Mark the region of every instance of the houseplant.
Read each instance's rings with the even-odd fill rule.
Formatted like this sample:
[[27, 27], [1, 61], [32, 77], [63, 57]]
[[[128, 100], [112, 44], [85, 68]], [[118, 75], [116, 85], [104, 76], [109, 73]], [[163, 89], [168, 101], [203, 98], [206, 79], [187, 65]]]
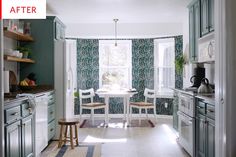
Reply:
[[29, 56], [31, 53], [31, 49], [29, 47], [23, 46], [18, 46], [17, 49], [18, 50], [22, 53], [23, 53], [23, 58], [29, 58]]
[[175, 64], [176, 72], [180, 74], [181, 73], [182, 73], [184, 66], [187, 62], [186, 60], [186, 56], [185, 56], [182, 54], [175, 59]]

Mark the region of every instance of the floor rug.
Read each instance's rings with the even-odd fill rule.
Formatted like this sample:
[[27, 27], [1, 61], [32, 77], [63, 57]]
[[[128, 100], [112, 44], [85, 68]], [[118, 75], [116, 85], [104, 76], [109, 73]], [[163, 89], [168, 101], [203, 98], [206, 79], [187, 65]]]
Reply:
[[101, 145], [99, 144], [94, 145], [80, 144], [79, 146], [75, 146], [72, 150], [70, 145], [64, 145], [60, 148], [58, 148], [49, 153], [50, 154], [46, 156], [49, 157], [101, 157]]
[[130, 125], [128, 127], [126, 121], [123, 121], [123, 119], [115, 118], [111, 118], [109, 121], [108, 126], [105, 125], [105, 121], [103, 120], [94, 120], [94, 124], [93, 125], [91, 120], [86, 120], [88, 119], [83, 120], [83, 121], [80, 126], [80, 128], [107, 128], [105, 127], [114, 128], [119, 128], [136, 127], [155, 127], [154, 123], [151, 120], [145, 119], [146, 120], [142, 119], [140, 124], [139, 121], [140, 120], [134, 119], [132, 120]]

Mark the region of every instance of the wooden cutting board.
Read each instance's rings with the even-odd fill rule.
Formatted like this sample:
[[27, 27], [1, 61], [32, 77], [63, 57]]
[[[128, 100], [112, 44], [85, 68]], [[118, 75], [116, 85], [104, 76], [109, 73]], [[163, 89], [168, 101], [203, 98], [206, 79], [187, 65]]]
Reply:
[[9, 71], [9, 84], [12, 85], [17, 85], [18, 83], [17, 82], [17, 78], [14, 72], [13, 71]]

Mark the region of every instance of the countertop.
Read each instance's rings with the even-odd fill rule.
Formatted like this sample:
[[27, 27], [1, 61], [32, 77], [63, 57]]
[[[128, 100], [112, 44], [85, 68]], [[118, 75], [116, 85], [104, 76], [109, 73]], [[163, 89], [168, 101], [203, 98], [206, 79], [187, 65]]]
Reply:
[[41, 94], [53, 91], [54, 89], [48, 86], [40, 86], [34, 89], [23, 91], [18, 91], [13, 93], [5, 94], [4, 97], [4, 105], [6, 105], [10, 103], [18, 102], [19, 101], [23, 101], [27, 99], [27, 97], [20, 97], [16, 98], [16, 95], [19, 94], [26, 93], [31, 94], [35, 94], [36, 96]]
[[214, 93], [206, 94], [200, 94], [196, 92], [188, 91], [187, 91], [183, 89], [174, 89], [175, 91], [186, 94], [196, 97], [196, 98], [204, 100], [204, 101], [213, 105], [215, 104], [215, 95]]

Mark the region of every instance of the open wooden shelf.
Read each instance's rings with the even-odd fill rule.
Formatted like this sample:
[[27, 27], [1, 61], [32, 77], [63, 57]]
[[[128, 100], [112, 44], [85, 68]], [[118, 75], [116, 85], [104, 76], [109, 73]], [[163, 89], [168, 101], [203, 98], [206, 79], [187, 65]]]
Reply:
[[8, 30], [6, 29], [8, 28], [4, 28], [4, 36], [6, 37], [20, 41], [25, 41], [30, 42], [35, 40], [29, 35], [26, 35], [22, 33], [14, 31]]
[[4, 56], [4, 60], [9, 61], [18, 62], [31, 63], [35, 63], [35, 61], [27, 58], [19, 58], [11, 56], [5, 55]]

